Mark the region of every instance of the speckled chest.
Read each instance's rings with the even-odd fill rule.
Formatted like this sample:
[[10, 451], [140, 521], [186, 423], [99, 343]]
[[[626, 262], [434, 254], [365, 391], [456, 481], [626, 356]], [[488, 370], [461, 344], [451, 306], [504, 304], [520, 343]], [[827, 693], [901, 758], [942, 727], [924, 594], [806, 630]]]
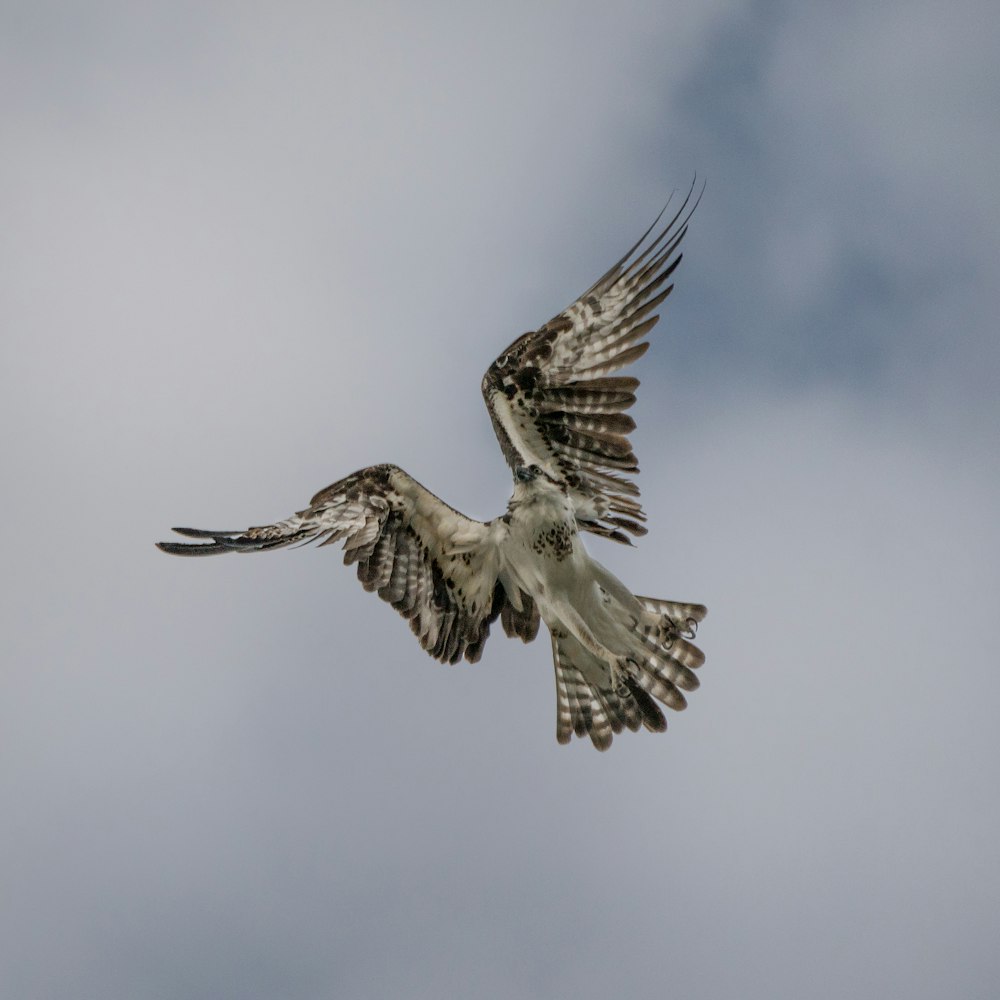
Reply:
[[554, 559], [559, 562], [572, 554], [574, 533], [568, 525], [563, 523], [555, 523], [535, 533], [532, 542], [532, 550], [542, 556]]
[[562, 562], [574, 554], [576, 526], [572, 510], [565, 496], [560, 492], [552, 490], [528, 492], [526, 496], [512, 499], [507, 513], [502, 519], [509, 527], [515, 546], [530, 554], [536, 560]]

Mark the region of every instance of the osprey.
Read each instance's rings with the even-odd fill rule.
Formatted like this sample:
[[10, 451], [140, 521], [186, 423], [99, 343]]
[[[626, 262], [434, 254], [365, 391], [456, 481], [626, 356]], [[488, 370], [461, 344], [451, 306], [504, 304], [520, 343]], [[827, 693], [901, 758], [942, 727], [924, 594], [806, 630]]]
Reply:
[[703, 605], [637, 596], [587, 553], [580, 533], [585, 531], [626, 544], [646, 532], [637, 486], [625, 476], [639, 471], [627, 436], [636, 424], [625, 412], [634, 402], [638, 379], [612, 374], [645, 354], [658, 309], [674, 287], [668, 281], [682, 258], [678, 248], [698, 200], [691, 204], [692, 190], [670, 222], [650, 240], [663, 212], [634, 246], [582, 296], [548, 323], [514, 341], [488, 369], [481, 387], [500, 447], [513, 473], [514, 489], [505, 514], [485, 523], [463, 516], [393, 464], [365, 467], [314, 495], [308, 507], [280, 522], [239, 532], [174, 528], [178, 534], [203, 541], [158, 543], [166, 553], [191, 556], [260, 551], [315, 541], [322, 545], [343, 541], [345, 564], [357, 563], [359, 581], [405, 616], [423, 648], [436, 659], [450, 663], [479, 660], [492, 623], [499, 617], [506, 635], [530, 642], [544, 620], [551, 637], [557, 693], [557, 741], [566, 744], [574, 733], [605, 751], [621, 729], [663, 731], [667, 722], [657, 702], [676, 710], [686, 707], [684, 692], [695, 690], [704, 655], [691, 641], [707, 610]]

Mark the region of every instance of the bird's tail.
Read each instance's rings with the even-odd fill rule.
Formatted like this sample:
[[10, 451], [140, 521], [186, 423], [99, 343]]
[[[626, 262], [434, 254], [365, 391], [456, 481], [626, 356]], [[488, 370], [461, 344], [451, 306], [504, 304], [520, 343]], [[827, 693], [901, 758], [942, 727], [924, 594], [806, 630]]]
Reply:
[[557, 740], [567, 744], [573, 735], [589, 736], [595, 747], [603, 751], [612, 744], [613, 735], [627, 728], [635, 732], [642, 726], [657, 732], [665, 730], [668, 724], [658, 702], [677, 711], [687, 707], [683, 691], [694, 691], [700, 684], [694, 671], [704, 662], [704, 653], [692, 642], [699, 623], [707, 613], [702, 605], [638, 597], [643, 612], [638, 622], [630, 618], [629, 649], [619, 663], [610, 664], [586, 648], [576, 637], [560, 627], [551, 631], [557, 693]]

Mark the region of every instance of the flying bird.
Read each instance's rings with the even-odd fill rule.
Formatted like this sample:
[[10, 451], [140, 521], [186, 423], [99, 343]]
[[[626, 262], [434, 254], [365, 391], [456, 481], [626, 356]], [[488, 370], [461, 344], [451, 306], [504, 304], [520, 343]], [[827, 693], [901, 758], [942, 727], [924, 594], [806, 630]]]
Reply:
[[660, 308], [674, 286], [670, 280], [682, 257], [678, 249], [698, 200], [691, 189], [676, 214], [652, 237], [666, 208], [636, 244], [574, 303], [538, 329], [520, 336], [489, 366], [481, 387], [499, 445], [513, 474], [513, 493], [505, 513], [485, 523], [463, 516], [394, 464], [363, 468], [315, 494], [308, 507], [279, 522], [242, 531], [172, 530], [197, 542], [160, 542], [157, 547], [168, 553], [189, 556], [255, 552], [317, 541], [321, 546], [343, 541], [344, 564], [356, 564], [361, 585], [391, 604], [409, 623], [424, 650], [442, 662], [477, 661], [497, 617], [507, 635], [530, 643], [543, 620], [550, 633], [556, 680], [558, 743], [586, 735], [602, 751], [622, 729], [663, 731], [668, 723], [660, 706], [683, 710], [705, 656], [691, 641], [706, 612], [704, 605], [637, 596], [585, 550], [582, 531], [627, 544], [646, 533], [638, 488], [629, 476], [639, 471], [628, 437], [636, 422], [624, 412], [634, 404], [638, 379], [614, 373], [643, 356]]

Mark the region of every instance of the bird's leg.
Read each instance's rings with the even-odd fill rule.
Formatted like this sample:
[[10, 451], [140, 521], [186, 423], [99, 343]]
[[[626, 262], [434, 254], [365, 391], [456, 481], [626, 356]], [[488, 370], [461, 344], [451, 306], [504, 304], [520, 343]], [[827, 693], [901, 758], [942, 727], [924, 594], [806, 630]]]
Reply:
[[586, 649], [599, 660], [609, 664], [614, 662], [618, 657], [598, 640], [589, 626], [580, 614], [570, 604], [559, 610], [559, 617], [563, 624], [568, 630], [580, 643]]
[[617, 654], [601, 643], [579, 613], [571, 605], [560, 610], [560, 617], [563, 624], [590, 653], [608, 666], [612, 687], [620, 697], [626, 697], [629, 692], [625, 677], [635, 679], [639, 672], [639, 667], [634, 658]]
[[630, 692], [626, 678], [634, 681], [639, 675], [639, 665], [630, 657], [620, 657], [611, 665], [611, 671], [613, 688], [620, 698], [627, 698]]

